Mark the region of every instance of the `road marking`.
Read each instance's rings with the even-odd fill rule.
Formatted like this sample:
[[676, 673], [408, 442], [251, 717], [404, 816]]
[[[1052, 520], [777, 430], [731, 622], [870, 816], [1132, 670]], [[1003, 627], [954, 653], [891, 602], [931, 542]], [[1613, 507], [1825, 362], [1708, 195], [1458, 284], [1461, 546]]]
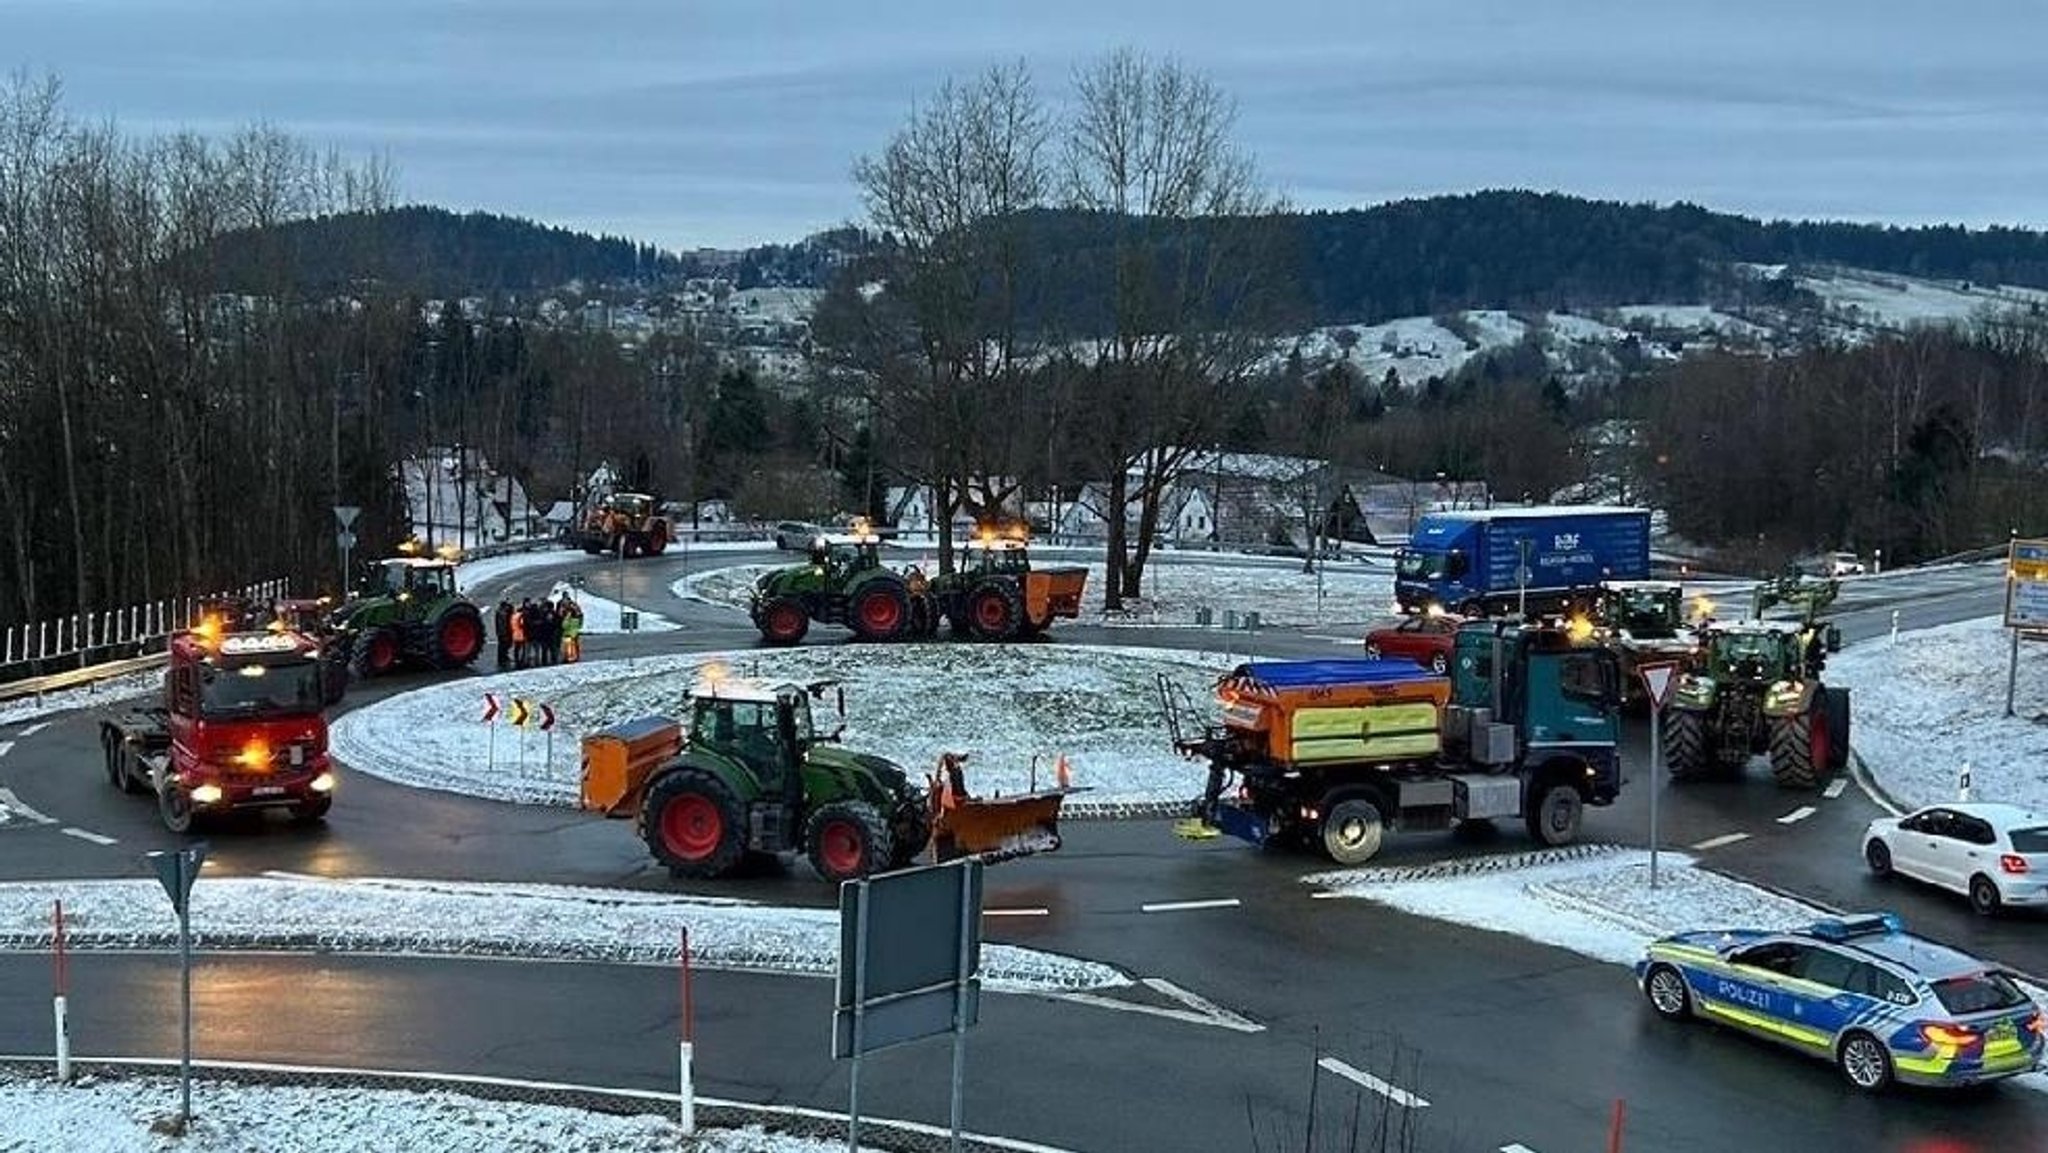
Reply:
[[1031, 908], [1006, 908], [984, 909], [982, 914], [986, 917], [1034, 917], [1049, 916], [1049, 909], [1041, 906]]
[[1325, 1057], [1318, 1061], [1318, 1067], [1381, 1095], [1398, 1105], [1407, 1108], [1429, 1108], [1429, 1102], [1409, 1092], [1362, 1071], [1335, 1057]]
[[11, 789], [0, 787], [0, 805], [21, 818], [43, 824], [56, 824], [55, 820], [43, 814], [22, 802]]
[[1825, 799], [1838, 799], [1844, 792], [1849, 782], [1846, 778], [1837, 778], [1824, 789], [1823, 795]]
[[1735, 832], [1707, 839], [1689, 846], [1695, 851], [1705, 851], [1737, 843], [1750, 838], [1750, 834], [1743, 832]]
[[1319, 890], [1309, 894], [1310, 899], [1339, 899], [1351, 895], [1344, 892], [1326, 890]]
[[0, 741], [0, 756], [3, 756], [11, 750], [14, 744], [14, 741]]
[[40, 721], [20, 729], [16, 734], [17, 738], [26, 738], [48, 727], [51, 722], [45, 721]]
[[1236, 1013], [1218, 1006], [1213, 1002], [1162, 978], [1150, 977], [1143, 979], [1142, 983], [1156, 992], [1180, 1002], [1196, 1012], [1213, 1019], [1218, 1023], [1233, 1022], [1237, 1024], [1224, 1026], [1237, 1028], [1241, 1031], [1260, 1031], [1263, 1027]]
[[1153, 913], [1239, 907], [1241, 903], [1237, 898], [1218, 899], [1145, 904], [1141, 905], [1141, 912]]
[[67, 826], [60, 831], [64, 834], [99, 845], [113, 845], [118, 843], [116, 838], [110, 837], [79, 828]]
[[1536, 1151], [1525, 1145], [1518, 1142], [1506, 1145], [1499, 1148], [1499, 1153], [1536, 1153]]
[[1781, 825], [1789, 825], [1806, 819], [1816, 813], [1817, 809], [1812, 806], [1802, 806], [1789, 813], [1776, 819]]
[[1192, 1024], [1219, 1028], [1244, 1033], [1256, 1033], [1265, 1031], [1265, 1026], [1221, 1009], [1214, 1015], [1187, 1009], [1182, 1009], [1125, 1001], [1090, 993], [1050, 993], [1044, 995], [1053, 999], [1099, 1008], [1150, 1015]]
[[1303, 639], [1312, 640], [1320, 640], [1343, 645], [1362, 647], [1363, 641], [1357, 637], [1346, 637], [1318, 634], [1303, 634]]

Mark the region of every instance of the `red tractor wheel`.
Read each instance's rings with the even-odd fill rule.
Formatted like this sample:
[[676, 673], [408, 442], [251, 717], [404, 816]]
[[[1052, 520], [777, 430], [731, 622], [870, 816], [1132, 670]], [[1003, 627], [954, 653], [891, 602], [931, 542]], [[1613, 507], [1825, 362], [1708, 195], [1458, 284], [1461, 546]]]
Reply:
[[781, 645], [792, 645], [801, 641], [808, 629], [809, 616], [803, 605], [794, 599], [782, 598], [771, 602], [763, 608], [756, 622], [765, 639], [771, 643]]
[[697, 878], [714, 878], [730, 872], [745, 856], [743, 809], [725, 782], [708, 770], [685, 768], [660, 776], [644, 804], [643, 833], [653, 855], [676, 875]]
[[379, 627], [357, 637], [351, 656], [351, 664], [358, 677], [380, 676], [393, 670], [399, 660], [400, 650], [398, 636], [389, 628]]
[[821, 878], [836, 883], [887, 870], [891, 861], [892, 839], [887, 826], [873, 806], [861, 801], [841, 801], [822, 806], [807, 823], [806, 840], [809, 860]]
[[974, 632], [986, 640], [1008, 640], [1017, 632], [1022, 613], [1015, 591], [1000, 585], [990, 585], [976, 591], [970, 603], [970, 611]]
[[483, 650], [484, 632], [480, 614], [472, 609], [457, 606], [444, 614], [436, 629], [435, 653], [440, 667], [455, 668], [471, 664]]
[[903, 629], [909, 616], [909, 608], [906, 595], [902, 588], [891, 583], [876, 583], [856, 594], [851, 609], [851, 625], [860, 638], [871, 641], [886, 641], [895, 639]]
[[661, 833], [664, 844], [673, 855], [684, 860], [695, 861], [706, 859], [714, 852], [724, 833], [722, 818], [715, 804], [707, 797], [692, 794], [674, 798], [664, 808], [661, 815]]

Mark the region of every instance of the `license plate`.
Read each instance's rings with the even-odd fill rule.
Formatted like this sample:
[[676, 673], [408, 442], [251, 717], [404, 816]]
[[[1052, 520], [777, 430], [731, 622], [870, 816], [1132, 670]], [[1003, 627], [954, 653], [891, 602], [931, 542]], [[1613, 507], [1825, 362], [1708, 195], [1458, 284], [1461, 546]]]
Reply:
[[1988, 1034], [1989, 1039], [2002, 1041], [2014, 1039], [2017, 1035], [2017, 1025], [2009, 1019], [1999, 1021], [1992, 1026]]
[[281, 795], [286, 792], [285, 788], [280, 786], [259, 786], [252, 790], [254, 796], [268, 796]]

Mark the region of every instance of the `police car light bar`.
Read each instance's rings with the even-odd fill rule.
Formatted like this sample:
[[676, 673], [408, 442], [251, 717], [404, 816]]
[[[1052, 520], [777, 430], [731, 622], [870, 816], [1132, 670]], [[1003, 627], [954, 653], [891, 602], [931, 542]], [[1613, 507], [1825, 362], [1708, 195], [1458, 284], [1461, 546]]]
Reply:
[[1891, 912], [1879, 912], [1824, 919], [1813, 924], [1807, 931], [1813, 936], [1832, 941], [1844, 941], [1858, 937], [1905, 932], [1903, 919]]

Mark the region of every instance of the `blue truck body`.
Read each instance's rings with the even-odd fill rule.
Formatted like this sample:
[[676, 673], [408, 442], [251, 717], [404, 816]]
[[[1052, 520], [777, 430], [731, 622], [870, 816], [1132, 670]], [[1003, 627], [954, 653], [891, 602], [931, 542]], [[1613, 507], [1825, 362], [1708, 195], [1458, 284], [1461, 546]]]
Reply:
[[[1514, 611], [1525, 596], [1530, 613], [1564, 612], [1602, 580], [1646, 580], [1650, 574], [1650, 513], [1644, 509], [1600, 506], [1544, 506], [1429, 513], [1421, 518], [1396, 560], [1396, 600], [1404, 611], [1420, 611], [1435, 608], [1477, 616]], [[1525, 589], [1519, 573], [1526, 557], [1528, 573]]]

